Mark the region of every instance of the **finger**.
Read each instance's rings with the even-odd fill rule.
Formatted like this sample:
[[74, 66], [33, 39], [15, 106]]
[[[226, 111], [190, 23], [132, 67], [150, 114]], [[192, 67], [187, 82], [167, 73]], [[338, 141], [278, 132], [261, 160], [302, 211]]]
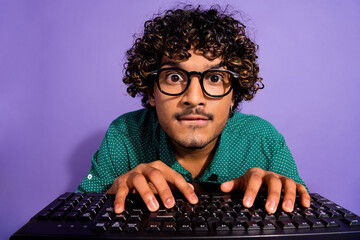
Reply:
[[302, 184], [296, 183], [297, 191], [300, 197], [301, 201], [301, 205], [307, 208], [309, 208], [310, 207], [311, 199], [309, 194], [308, 193], [307, 189]]
[[268, 188], [268, 194], [265, 206], [265, 210], [270, 213], [274, 213], [276, 210], [279, 203], [282, 189], [282, 183], [277, 174], [272, 173], [268, 173], [265, 178], [266, 183]]
[[172, 193], [170, 188], [162, 172], [159, 170], [150, 166], [143, 170], [144, 177], [145, 176], [156, 189], [156, 190], [165, 206], [165, 207], [170, 208], [174, 207], [175, 201], [175, 200]]
[[220, 186], [221, 191], [225, 192], [226, 193], [233, 191], [243, 191], [245, 190], [244, 185], [246, 185], [245, 182], [245, 177], [241, 177], [222, 183]]
[[237, 180], [232, 180], [225, 182], [220, 185], [220, 187], [221, 191], [227, 193], [233, 191], [235, 185], [235, 181]]
[[248, 179], [247, 186], [245, 186], [245, 191], [243, 201], [244, 206], [249, 208], [250, 207], [252, 206], [258, 192], [263, 182], [263, 175], [259, 172], [252, 172]]
[[296, 185], [295, 181], [289, 178], [283, 177], [282, 180], [283, 184], [284, 194], [282, 206], [282, 209], [286, 212], [292, 212], [294, 207], [296, 196]]
[[114, 210], [116, 214], [123, 212], [125, 208], [125, 200], [129, 192], [129, 190], [126, 184], [121, 184], [121, 186], [117, 189], [114, 202]]
[[155, 211], [159, 208], [159, 204], [154, 195], [148, 184], [147, 180], [143, 174], [136, 172], [134, 172], [129, 176], [128, 181], [130, 185], [131, 183], [140, 195], [147, 207], [150, 211]]
[[192, 185], [187, 182], [186, 181], [181, 174], [172, 169], [168, 169], [165, 175], [167, 180], [171, 183], [175, 185], [176, 187], [184, 196], [191, 204], [195, 204], [198, 202], [198, 198], [195, 193], [194, 188]]

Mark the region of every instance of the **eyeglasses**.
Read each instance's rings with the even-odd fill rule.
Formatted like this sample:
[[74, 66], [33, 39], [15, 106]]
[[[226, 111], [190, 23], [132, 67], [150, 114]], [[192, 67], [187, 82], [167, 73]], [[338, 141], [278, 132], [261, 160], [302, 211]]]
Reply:
[[193, 71], [189, 72], [179, 68], [164, 68], [150, 72], [150, 75], [157, 76], [156, 80], [159, 90], [163, 93], [167, 95], [173, 96], [177, 96], [182, 94], [186, 91], [190, 84], [191, 80], [191, 75], [196, 75], [200, 76], [200, 84], [203, 91], [206, 94], [211, 97], [222, 97], [228, 95], [232, 89], [232, 85], [233, 79], [240, 78], [240, 75], [234, 72], [224, 69], [210, 69], [206, 71], [202, 72]]

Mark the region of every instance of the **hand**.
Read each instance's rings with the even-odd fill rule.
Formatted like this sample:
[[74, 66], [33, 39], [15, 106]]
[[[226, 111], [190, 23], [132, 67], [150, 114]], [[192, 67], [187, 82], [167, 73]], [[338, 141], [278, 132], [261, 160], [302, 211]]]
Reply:
[[274, 213], [277, 209], [282, 191], [284, 191], [284, 196], [282, 205], [282, 209], [287, 212], [291, 212], [294, 208], [296, 193], [300, 194], [302, 207], [310, 207], [310, 197], [305, 187], [291, 179], [279, 174], [273, 173], [275, 172], [266, 171], [260, 168], [252, 167], [244, 175], [227, 182], [224, 182], [220, 187], [223, 192], [229, 192], [235, 190], [245, 191], [243, 200], [243, 204], [246, 208], [252, 206], [258, 192], [264, 183], [267, 185], [268, 195], [265, 206], [265, 210], [270, 213]]
[[153, 193], [158, 193], [165, 207], [171, 208], [175, 205], [175, 200], [172, 194], [169, 184], [181, 191], [190, 203], [194, 204], [198, 202], [198, 198], [195, 194], [193, 186], [185, 181], [182, 175], [177, 172], [162, 162], [160, 161], [155, 161], [147, 164], [140, 164], [133, 169], [115, 179], [115, 180], [107, 193], [116, 194], [114, 204], [114, 209], [116, 213], [120, 213], [124, 211], [125, 205], [125, 200], [128, 193], [134, 190], [138, 192], [150, 211], [156, 211], [159, 207], [159, 203]]

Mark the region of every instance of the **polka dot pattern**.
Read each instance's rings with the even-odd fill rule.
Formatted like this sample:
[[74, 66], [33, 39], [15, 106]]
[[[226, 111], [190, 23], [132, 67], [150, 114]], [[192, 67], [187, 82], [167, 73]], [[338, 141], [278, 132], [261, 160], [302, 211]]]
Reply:
[[88, 173], [78, 187], [77, 192], [106, 192], [117, 177], [129, 171], [141, 163], [148, 163], [156, 160], [160, 160], [184, 176], [187, 181], [208, 182], [221, 183], [243, 175], [250, 167], [257, 167], [284, 175], [299, 183], [304, 184], [298, 173], [296, 164], [288, 148], [282, 135], [268, 122], [256, 116], [236, 112], [233, 117], [229, 119], [220, 139], [220, 143], [211, 164], [199, 177], [194, 180], [190, 172], [181, 166], [174, 157], [170, 141], [159, 125], [155, 111], [144, 109], [124, 114], [112, 122], [98, 150], [92, 157], [92, 164]]

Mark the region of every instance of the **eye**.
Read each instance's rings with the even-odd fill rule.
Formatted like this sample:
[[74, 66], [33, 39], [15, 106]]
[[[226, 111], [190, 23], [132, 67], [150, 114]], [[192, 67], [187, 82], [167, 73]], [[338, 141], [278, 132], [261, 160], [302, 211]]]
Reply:
[[167, 75], [167, 79], [169, 82], [174, 83], [181, 81], [182, 79], [181, 75], [178, 73], [171, 73]]
[[220, 83], [224, 81], [224, 76], [219, 72], [211, 72], [213, 73], [209, 73], [206, 77], [206, 80], [210, 82], [211, 83]]
[[177, 84], [184, 83], [186, 81], [186, 77], [183, 76], [185, 75], [178, 71], [171, 70], [169, 71], [164, 72], [164, 81], [168, 84]]

